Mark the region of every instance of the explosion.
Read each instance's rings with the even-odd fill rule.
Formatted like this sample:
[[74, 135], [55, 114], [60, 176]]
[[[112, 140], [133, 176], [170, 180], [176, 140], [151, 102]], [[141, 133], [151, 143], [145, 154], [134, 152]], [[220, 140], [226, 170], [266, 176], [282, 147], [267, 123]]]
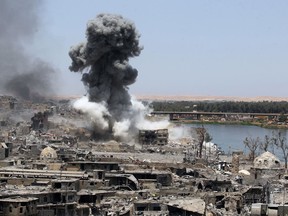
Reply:
[[[139, 56], [142, 48], [139, 44], [139, 39], [140, 35], [137, 32], [133, 23], [119, 15], [107, 14], [100, 14], [94, 19], [89, 21], [87, 25], [86, 35], [87, 41], [72, 47], [69, 53], [72, 63], [69, 69], [74, 72], [83, 72], [82, 81], [87, 88], [89, 101], [83, 99], [75, 104], [75, 108], [81, 110], [85, 113], [89, 114], [94, 122], [94, 129], [96, 134], [102, 134], [104, 130], [109, 133], [114, 133], [114, 135], [127, 134], [127, 131], [135, 129], [135, 116], [138, 113], [132, 108], [131, 97], [128, 92], [128, 86], [135, 82], [139, 72], [129, 64], [129, 58]], [[94, 103], [94, 105], [89, 105], [89, 103]], [[103, 110], [104, 106], [108, 110]]]

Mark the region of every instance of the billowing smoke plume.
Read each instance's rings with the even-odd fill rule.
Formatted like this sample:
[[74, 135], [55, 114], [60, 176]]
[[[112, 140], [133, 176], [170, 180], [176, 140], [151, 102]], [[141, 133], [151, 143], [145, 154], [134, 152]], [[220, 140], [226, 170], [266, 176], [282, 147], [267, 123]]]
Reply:
[[23, 99], [40, 99], [50, 93], [52, 89], [50, 83], [51, 75], [55, 76], [54, 69], [46, 63], [38, 59], [33, 58], [26, 53], [24, 49], [28, 47], [30, 42], [32, 42], [35, 34], [39, 29], [38, 16], [38, 12], [42, 3], [41, 0], [18, 1], [2, 0], [0, 2], [0, 73], [1, 77], [0, 82], [0, 93], [12, 94]]
[[[88, 22], [86, 33], [87, 41], [79, 44], [71, 48], [69, 54], [72, 60], [70, 70], [76, 72], [83, 72], [85, 68], [89, 71], [83, 74], [82, 79], [88, 90], [89, 101], [82, 99], [76, 106], [87, 107], [94, 107], [88, 103], [98, 103], [102, 104], [101, 109], [96, 111], [91, 116], [95, 117], [95, 122], [99, 122], [98, 130], [103, 126], [108, 125], [107, 131], [114, 132], [114, 135], [121, 134], [136, 126], [134, 120], [135, 114], [132, 107], [131, 98], [128, 92], [128, 86], [134, 83], [138, 74], [137, 70], [129, 65], [129, 58], [134, 57], [139, 55], [142, 49], [139, 45], [139, 36], [133, 23], [125, 19], [121, 15], [101, 14], [94, 19]], [[90, 113], [86, 108], [83, 112]], [[104, 104], [107, 110], [102, 110]], [[96, 115], [94, 114], [99, 112], [102, 116]]]

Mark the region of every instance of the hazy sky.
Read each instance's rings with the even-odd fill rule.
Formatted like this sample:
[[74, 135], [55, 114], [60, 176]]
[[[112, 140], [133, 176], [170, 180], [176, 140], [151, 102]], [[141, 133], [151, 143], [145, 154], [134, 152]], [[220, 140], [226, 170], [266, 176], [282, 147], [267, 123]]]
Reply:
[[141, 35], [140, 44], [144, 46], [142, 53], [137, 57], [130, 60], [131, 65], [138, 70], [137, 82], [130, 86], [130, 93], [136, 95], [182, 95], [205, 96], [271, 96], [288, 97], [288, 0], [273, 1], [269, 0], [209, 0], [184, 0], [180, 1], [164, 0], [151, 1], [119, 0], [44, 0], [40, 16], [42, 24], [33, 42], [28, 48], [29, 52], [50, 62], [59, 72], [59, 94], [72, 95], [81, 95], [85, 93], [80, 74], [70, 72], [68, 68], [71, 62], [68, 53], [71, 46], [84, 41], [87, 21], [93, 18], [100, 13], [116, 13], [134, 22], [137, 29]]

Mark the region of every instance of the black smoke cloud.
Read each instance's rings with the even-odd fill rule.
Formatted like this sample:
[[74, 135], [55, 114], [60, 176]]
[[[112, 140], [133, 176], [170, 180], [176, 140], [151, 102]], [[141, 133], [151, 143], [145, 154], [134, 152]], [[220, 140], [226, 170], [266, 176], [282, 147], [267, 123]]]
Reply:
[[142, 49], [139, 45], [139, 35], [133, 23], [119, 15], [109, 14], [100, 14], [94, 19], [89, 21], [87, 25], [86, 35], [87, 41], [84, 42], [72, 47], [69, 53], [72, 60], [72, 63], [69, 69], [75, 72], [88, 72], [83, 74], [82, 79], [83, 82], [88, 88], [89, 101], [99, 103], [105, 103], [110, 114], [109, 118], [110, 127], [113, 127], [114, 122], [119, 122], [128, 117], [131, 110], [131, 98], [128, 92], [128, 86], [135, 82], [138, 74], [138, 71], [129, 64], [129, 58], [134, 57], [139, 55]]
[[40, 0], [18, 1], [20, 0], [1, 0], [0, 3], [0, 77], [1, 75], [0, 84], [0, 93], [10, 94], [23, 99], [38, 100], [52, 93], [51, 81], [51, 77], [56, 75], [54, 69], [48, 64], [41, 60], [31, 57], [24, 51], [34, 39], [35, 34], [39, 29], [40, 25], [38, 16], [43, 2]]

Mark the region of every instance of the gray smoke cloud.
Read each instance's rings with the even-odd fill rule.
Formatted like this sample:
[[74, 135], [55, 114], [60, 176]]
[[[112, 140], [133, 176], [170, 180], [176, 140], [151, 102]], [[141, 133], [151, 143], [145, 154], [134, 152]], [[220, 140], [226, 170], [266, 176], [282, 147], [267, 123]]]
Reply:
[[89, 102], [104, 103], [106, 105], [109, 113], [105, 118], [109, 118], [109, 127], [111, 131], [115, 122], [120, 122], [128, 118], [131, 113], [131, 98], [128, 92], [128, 86], [135, 82], [138, 74], [138, 71], [129, 64], [129, 58], [134, 57], [139, 55], [142, 49], [139, 45], [139, 35], [133, 23], [119, 15], [107, 14], [100, 14], [94, 19], [89, 21], [87, 25], [86, 35], [87, 41], [72, 47], [69, 53], [72, 60], [72, 63], [69, 69], [74, 72], [83, 72], [82, 80], [88, 90]]
[[48, 64], [41, 60], [29, 56], [25, 50], [33, 40], [36, 32], [38, 31], [40, 26], [38, 14], [42, 5], [42, 0], [37, 0], [21, 1], [15, 0], [1, 0], [0, 3], [0, 77], [1, 75], [0, 84], [0, 93], [11, 94], [22, 99], [37, 100], [41, 99], [48, 94], [52, 93], [51, 80], [51, 76], [56, 75], [54, 69]]

